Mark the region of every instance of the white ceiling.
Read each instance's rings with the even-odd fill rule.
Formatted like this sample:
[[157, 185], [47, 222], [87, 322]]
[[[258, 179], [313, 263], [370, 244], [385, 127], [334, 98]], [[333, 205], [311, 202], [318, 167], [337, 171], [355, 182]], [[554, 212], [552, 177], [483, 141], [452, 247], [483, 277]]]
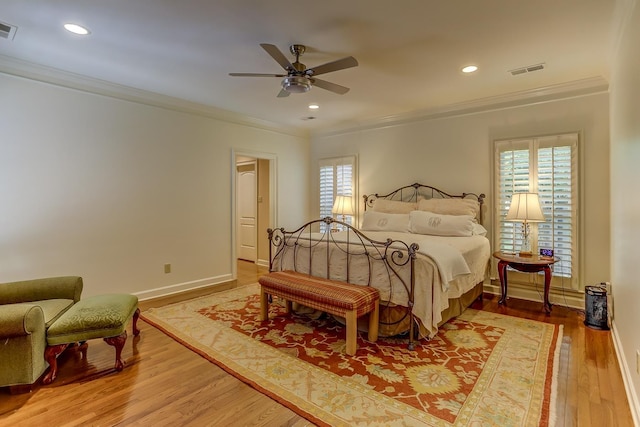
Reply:
[[[554, 86], [596, 77], [608, 80], [608, 63], [615, 1], [595, 0], [327, 0], [323, 1], [259, 0], [83, 0], [0, 0], [0, 22], [19, 27], [13, 40], [0, 39], [0, 61], [17, 60], [239, 113], [280, 125], [304, 129], [320, 129], [338, 125], [362, 123], [415, 112], [441, 109], [456, 104]], [[311, 67], [352, 55], [360, 62], [358, 67], [325, 74], [321, 79], [352, 88], [346, 95], [338, 95], [316, 87], [307, 93], [277, 99], [281, 79], [273, 77], [260, 78], [230, 77], [229, 72], [281, 73], [282, 69], [258, 44], [273, 43], [292, 61], [287, 47], [294, 43], [307, 45], [307, 51], [300, 61]], [[84, 37], [67, 33], [61, 26], [69, 21], [87, 26], [92, 34]], [[544, 70], [512, 77], [508, 70], [545, 62]], [[459, 69], [468, 64], [479, 65], [479, 72], [465, 76]], [[314, 101], [321, 109], [311, 113], [306, 107]]]

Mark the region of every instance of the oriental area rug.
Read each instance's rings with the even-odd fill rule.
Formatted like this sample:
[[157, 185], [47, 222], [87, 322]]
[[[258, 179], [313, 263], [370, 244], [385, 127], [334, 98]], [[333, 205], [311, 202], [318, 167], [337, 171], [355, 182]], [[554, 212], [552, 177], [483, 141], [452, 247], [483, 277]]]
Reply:
[[562, 326], [470, 309], [443, 325], [433, 340], [420, 342], [414, 351], [407, 350], [407, 339], [380, 337], [376, 343], [366, 342], [367, 333], [359, 333], [357, 354], [351, 357], [344, 353], [344, 327], [331, 317], [323, 316], [315, 320], [303, 315], [286, 316], [283, 305], [271, 304], [269, 321], [259, 322], [259, 284], [254, 284], [143, 312], [141, 317], [173, 338], [238, 378], [316, 424], [334, 426], [554, 426], [556, 381]]

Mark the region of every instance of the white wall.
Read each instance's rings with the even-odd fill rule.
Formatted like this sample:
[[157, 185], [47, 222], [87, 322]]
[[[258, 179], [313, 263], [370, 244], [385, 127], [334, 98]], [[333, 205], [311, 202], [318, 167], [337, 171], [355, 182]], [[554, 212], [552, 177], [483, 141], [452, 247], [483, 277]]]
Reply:
[[[268, 152], [277, 156], [278, 219], [287, 224], [301, 223], [308, 214], [308, 175], [309, 145], [306, 138], [227, 122], [203, 116], [116, 99], [6, 75], [0, 73], [0, 246], [0, 277], [2, 282], [60, 275], [81, 275], [85, 280], [84, 296], [108, 292], [128, 292], [147, 297], [231, 279], [234, 259], [231, 244], [231, 208], [232, 150]], [[164, 263], [172, 264], [172, 273], [164, 274]]]
[[638, 184], [640, 180], [640, 58], [638, 51], [640, 36], [640, 6], [637, 1], [623, 1], [629, 9], [623, 15], [627, 17], [621, 36], [621, 41], [613, 61], [611, 93], [611, 249], [612, 285], [615, 309], [614, 326], [614, 334], [622, 362], [623, 371], [631, 396], [630, 402], [636, 423], [640, 425], [640, 404], [638, 398], [640, 391], [640, 375], [636, 369], [636, 352], [640, 350], [640, 334], [637, 329], [640, 324], [640, 202]]
[[[362, 195], [378, 192], [382, 194], [415, 182], [434, 186], [450, 193], [459, 194], [463, 192], [486, 193], [488, 207], [493, 203], [491, 183], [492, 165], [492, 140], [577, 131], [582, 131], [581, 149], [584, 159], [582, 182], [584, 208], [582, 214], [584, 226], [583, 276], [579, 279], [582, 286], [609, 280], [609, 166], [609, 137], [608, 94], [601, 93], [582, 97], [445, 118], [426, 119], [404, 124], [335, 134], [316, 135], [312, 139], [311, 157], [313, 170], [311, 183], [315, 191], [313, 210], [317, 213], [317, 159], [357, 153], [359, 160], [359, 200], [361, 212], [363, 208]], [[490, 229], [492, 213], [490, 209], [485, 222]]]

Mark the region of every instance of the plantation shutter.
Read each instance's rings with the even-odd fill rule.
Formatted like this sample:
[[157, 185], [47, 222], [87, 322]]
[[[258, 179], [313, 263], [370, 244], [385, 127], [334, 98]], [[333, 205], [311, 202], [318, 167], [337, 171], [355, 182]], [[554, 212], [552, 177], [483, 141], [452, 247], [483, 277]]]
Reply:
[[[511, 195], [516, 192], [529, 192], [529, 172], [530, 166], [528, 141], [522, 141], [518, 143], [511, 144], [511, 150], [499, 151], [498, 180], [498, 212], [500, 218], [505, 218], [510, 206]], [[516, 252], [522, 243], [522, 237], [520, 224], [509, 221], [500, 221], [498, 229], [499, 235], [499, 250], [505, 252]]]
[[576, 259], [577, 219], [577, 135], [561, 135], [554, 137], [543, 138], [539, 140], [538, 155], [538, 191], [542, 208], [546, 221], [538, 225], [538, 237], [539, 247], [554, 249], [554, 254], [562, 260], [554, 269], [554, 274], [569, 278], [573, 277], [573, 265]]
[[[320, 204], [320, 217], [323, 218], [328, 216], [335, 217], [332, 210], [336, 195], [341, 195], [354, 197], [355, 193], [355, 188], [356, 160], [355, 156], [348, 156], [348, 157], [325, 159], [319, 161], [319, 168]], [[353, 216], [348, 215], [344, 218], [346, 223], [353, 225], [354, 220]], [[321, 231], [324, 231], [324, 224], [321, 224]], [[354, 206], [357, 206], [357, 201], [353, 200]], [[335, 218], [341, 220], [343, 218]]]
[[508, 221], [504, 219], [509, 208], [512, 194], [518, 192], [538, 192], [545, 219], [544, 223], [531, 223], [531, 241], [537, 243], [534, 247], [553, 249], [555, 254], [561, 261], [553, 266], [553, 276], [565, 281], [577, 290], [578, 257], [576, 252], [578, 236], [577, 230], [578, 180], [578, 133], [528, 139], [497, 141], [495, 145], [496, 172], [495, 181], [496, 191], [495, 242], [500, 251], [517, 253], [522, 243], [521, 223]]

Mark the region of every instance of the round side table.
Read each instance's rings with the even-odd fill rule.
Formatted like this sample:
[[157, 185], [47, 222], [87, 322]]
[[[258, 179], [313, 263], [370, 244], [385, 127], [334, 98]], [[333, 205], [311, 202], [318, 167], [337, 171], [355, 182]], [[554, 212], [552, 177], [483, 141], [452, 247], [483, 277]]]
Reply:
[[493, 253], [493, 257], [498, 258], [498, 270], [501, 286], [501, 297], [498, 304], [506, 304], [507, 292], [507, 266], [522, 272], [534, 273], [544, 271], [545, 275], [544, 292], [544, 308], [547, 315], [551, 314], [552, 305], [549, 301], [549, 293], [551, 278], [551, 270], [550, 266], [559, 261], [558, 257], [543, 257], [535, 255], [526, 257], [522, 257], [516, 254], [503, 253], [498, 251]]

